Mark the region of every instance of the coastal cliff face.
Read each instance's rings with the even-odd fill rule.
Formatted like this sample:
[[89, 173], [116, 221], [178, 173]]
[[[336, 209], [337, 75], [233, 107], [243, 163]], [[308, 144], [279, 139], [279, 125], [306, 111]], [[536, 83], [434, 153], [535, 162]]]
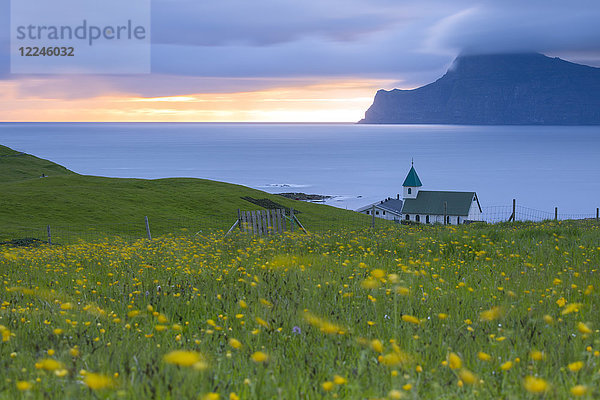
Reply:
[[382, 124], [462, 124], [485, 125], [600, 125], [600, 69], [547, 57], [541, 54], [532, 54], [474, 55], [458, 57], [444, 76], [433, 83], [413, 90], [379, 90], [371, 107], [366, 111], [364, 119], [359, 123]]

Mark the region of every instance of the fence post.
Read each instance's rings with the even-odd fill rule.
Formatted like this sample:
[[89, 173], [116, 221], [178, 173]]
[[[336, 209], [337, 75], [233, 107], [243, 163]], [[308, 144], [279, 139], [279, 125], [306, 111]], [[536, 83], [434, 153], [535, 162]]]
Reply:
[[47, 232], [48, 244], [51, 245], [52, 245], [51, 236], [51, 230], [50, 225], [47, 225]]
[[145, 216], [145, 222], [147, 234], [149, 240], [152, 240], [150, 229], [148, 216]]
[[513, 199], [512, 212], [511, 216], [509, 218], [508, 222], [512, 222], [511, 221], [515, 222], [516, 220], [516, 199]]
[[448, 224], [447, 223], [447, 203], [445, 200], [444, 205], [444, 225]]
[[241, 212], [239, 208], [237, 209], [238, 219], [238, 226], [240, 230], [241, 231], [242, 231], [242, 227]]
[[558, 218], [558, 207], [555, 207], [555, 215], [554, 219], [557, 220]]
[[294, 209], [292, 208], [290, 208], [290, 225], [291, 233], [294, 233], [294, 226], [295, 222], [293, 216], [294, 218]]
[[372, 214], [372, 227], [374, 230], [375, 226], [375, 222], [376, 224], [375, 217], [375, 205], [373, 205], [372, 208], [371, 212]]

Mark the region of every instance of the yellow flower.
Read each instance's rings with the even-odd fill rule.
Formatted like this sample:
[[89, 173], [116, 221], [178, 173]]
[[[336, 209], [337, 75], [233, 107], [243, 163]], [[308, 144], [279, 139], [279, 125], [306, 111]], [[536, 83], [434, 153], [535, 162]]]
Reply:
[[579, 322], [577, 326], [578, 331], [582, 334], [590, 334], [594, 332], [585, 324], [586, 323], [581, 322]]
[[412, 388], [412, 384], [408, 383], [404, 385], [403, 384], [402, 389], [406, 391], [410, 391]]
[[63, 329], [57, 328], [53, 330], [53, 333], [56, 335], [60, 335], [64, 332]]
[[420, 320], [417, 318], [413, 316], [409, 315], [403, 315], [402, 318], [403, 321], [406, 322], [419, 325], [420, 324]]
[[240, 400], [240, 398], [235, 392], [231, 392], [229, 396], [229, 400]]
[[492, 307], [491, 309], [481, 312], [480, 317], [481, 321], [492, 321], [502, 317], [503, 313], [504, 313], [502, 308], [495, 306], [497, 307]]
[[501, 363], [500, 369], [503, 371], [507, 371], [511, 369], [513, 365], [513, 363], [512, 361], [508, 361], [502, 364]]
[[65, 310], [69, 310], [73, 308], [73, 305], [70, 303], [69, 302], [61, 304], [61, 309]]
[[526, 390], [531, 393], [537, 394], [541, 394], [547, 391], [549, 386], [545, 380], [541, 378], [537, 378], [533, 376], [527, 376], [523, 381], [523, 385]]
[[234, 338], [230, 338], [229, 341], [229, 345], [235, 349], [239, 349], [242, 347], [242, 343], [238, 340]]
[[371, 271], [371, 274], [374, 278], [378, 279], [382, 279], [381, 278], [385, 277], [385, 271], [384, 271], [380, 269], [375, 269]]
[[466, 369], [462, 369], [459, 373], [459, 377], [465, 384], [472, 385], [477, 384], [478, 380], [477, 376], [470, 371]]
[[588, 392], [588, 387], [583, 385], [576, 385], [570, 389], [570, 393], [574, 396], [578, 397], [586, 395]]
[[546, 323], [549, 324], [553, 323], [554, 320], [553, 319], [551, 316], [546, 314], [543, 318]]
[[440, 320], [444, 320], [448, 318], [448, 314], [442, 313], [440, 313], [439, 312], [438, 317]]
[[407, 363], [411, 360], [411, 357], [398, 349], [397, 349], [392, 352], [378, 357], [378, 361], [383, 365], [388, 366], [394, 366]]
[[540, 351], [536, 350], [532, 350], [530, 353], [530, 358], [535, 361], [540, 361], [544, 359], [545, 357], [544, 353]]
[[556, 303], [559, 307], [563, 308], [566, 303], [566, 299], [565, 301], [564, 297], [562, 297], [556, 301]]
[[388, 394], [388, 397], [393, 400], [399, 400], [403, 398], [403, 394], [398, 390], [394, 389], [395, 390], [391, 390]]
[[321, 384], [323, 385], [321, 385], [324, 391], [329, 391], [333, 389], [334, 387], [334, 383], [330, 381], [326, 381]]
[[489, 361], [491, 360], [491, 356], [488, 354], [484, 352], [478, 352], [478, 354], [477, 355], [479, 360], [484, 361]]
[[52, 371], [63, 368], [63, 364], [60, 362], [53, 359], [42, 359], [35, 364], [36, 369], [43, 369], [48, 371]]
[[574, 312], [578, 312], [582, 304], [580, 303], [572, 303], [568, 305], [565, 308], [561, 313], [562, 315], [566, 315]]
[[111, 377], [101, 374], [91, 373], [87, 373], [83, 381], [90, 388], [94, 390], [98, 390], [112, 387], [114, 386], [114, 382]]
[[164, 324], [168, 322], [168, 318], [164, 315], [163, 314], [159, 314], [157, 318], [157, 319], [160, 324]]
[[219, 394], [214, 392], [209, 392], [211, 393], [208, 393], [203, 396], [202, 395], [202, 400], [218, 400], [220, 399], [220, 395]]
[[568, 369], [573, 372], [576, 372], [580, 370], [584, 367], [584, 362], [582, 361], [579, 361], [575, 362], [568, 364]]
[[258, 352], [253, 353], [251, 357], [252, 360], [257, 363], [262, 363], [268, 361], [269, 356], [265, 353], [260, 351], [256, 351]]
[[244, 300], [240, 300], [239, 303], [240, 307], [243, 308], [247, 308], [247, 304]]
[[17, 389], [20, 391], [26, 391], [31, 389], [33, 385], [30, 382], [26, 381], [17, 381], [16, 384]]
[[379, 353], [382, 353], [383, 351], [383, 345], [381, 341], [377, 339], [375, 339], [371, 341], [371, 348], [375, 351]]
[[400, 286], [396, 286], [395, 289], [396, 293], [403, 296], [408, 296], [410, 293], [410, 289], [405, 287]]
[[379, 287], [380, 285], [379, 281], [371, 277], [368, 278], [361, 282], [361, 287], [365, 289], [375, 289]]
[[2, 340], [3, 342], [7, 342], [9, 341], [11, 337], [11, 333], [9, 329], [2, 325], [0, 325], [0, 332], [2, 335]]
[[187, 367], [191, 367], [195, 364], [203, 360], [202, 356], [199, 353], [192, 351], [177, 350], [169, 353], [164, 356], [164, 361], [171, 364]]
[[335, 384], [340, 385], [345, 384], [347, 383], [347, 379], [339, 375], [334, 375], [334, 379], [333, 380]]
[[267, 322], [261, 318], [260, 317], [256, 317], [255, 319], [258, 324], [266, 328], [270, 327], [269, 326]]
[[456, 353], [452, 352], [448, 355], [448, 359], [449, 367], [454, 370], [454, 369], [458, 369], [462, 367], [462, 360]]
[[68, 370], [64, 369], [57, 369], [59, 370], [55, 370], [54, 373], [57, 377], [63, 377], [67, 375], [68, 374]]

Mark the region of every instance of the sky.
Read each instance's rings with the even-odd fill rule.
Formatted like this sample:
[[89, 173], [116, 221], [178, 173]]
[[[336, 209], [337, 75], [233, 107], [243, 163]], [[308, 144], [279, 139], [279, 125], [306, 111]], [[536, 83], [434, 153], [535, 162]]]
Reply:
[[151, 44], [150, 73], [128, 74], [13, 74], [10, 68], [10, 48], [11, 24], [10, 0], [0, 0], [0, 121], [154, 121], [179, 122], [355, 122], [362, 118], [378, 89], [412, 89], [434, 81], [443, 75], [456, 56], [462, 53], [485, 53], [538, 52], [580, 63], [600, 67], [600, 2], [588, 0], [496, 0], [492, 1], [444, 0], [399, 1], [395, 0], [224, 0], [151, 0]]

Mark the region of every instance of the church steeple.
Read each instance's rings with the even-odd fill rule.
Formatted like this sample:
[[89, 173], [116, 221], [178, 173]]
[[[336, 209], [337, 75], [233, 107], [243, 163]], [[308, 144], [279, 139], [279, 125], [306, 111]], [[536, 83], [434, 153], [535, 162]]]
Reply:
[[403, 199], [415, 199], [422, 184], [414, 168], [414, 160], [411, 163], [411, 168], [403, 184]]

